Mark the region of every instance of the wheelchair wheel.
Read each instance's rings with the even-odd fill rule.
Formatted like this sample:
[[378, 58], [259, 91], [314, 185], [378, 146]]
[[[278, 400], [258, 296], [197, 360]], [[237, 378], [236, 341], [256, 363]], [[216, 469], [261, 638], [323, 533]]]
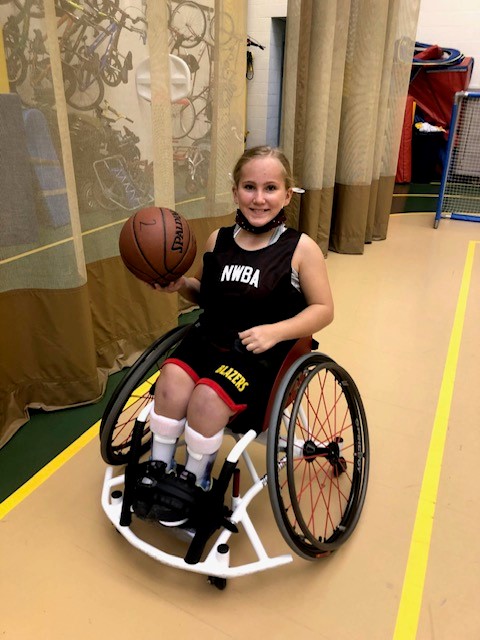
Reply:
[[315, 559], [335, 550], [349, 538], [358, 522], [366, 494], [369, 466], [369, 444], [367, 422], [361, 397], [353, 380], [345, 370], [325, 355], [314, 352], [300, 357], [284, 376], [272, 407], [267, 436], [267, 466], [269, 495], [276, 521], [285, 540], [296, 553], [306, 559]]
[[[159, 373], [161, 364], [188, 331], [191, 325], [185, 325], [175, 328], [153, 343], [139, 358], [132, 366], [129, 372], [115, 390], [104, 412], [100, 427], [101, 455], [105, 462], [112, 465], [122, 465], [127, 463], [129, 458], [132, 432], [136, 420], [140, 412], [147, 404], [153, 400], [154, 386]], [[147, 420], [145, 424], [144, 437], [142, 441], [142, 454], [150, 448], [150, 432]]]

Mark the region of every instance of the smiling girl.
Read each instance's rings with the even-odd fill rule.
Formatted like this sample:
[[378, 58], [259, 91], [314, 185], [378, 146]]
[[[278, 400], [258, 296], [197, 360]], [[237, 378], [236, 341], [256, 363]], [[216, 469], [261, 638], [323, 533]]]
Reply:
[[[233, 172], [233, 198], [238, 208], [235, 225], [219, 229], [212, 233], [206, 244], [202, 267], [194, 277], [183, 277], [159, 291], [178, 292], [201, 307], [203, 313], [182, 342], [165, 362], [156, 384], [154, 406], [150, 415], [150, 427], [153, 434], [151, 464], [137, 491], [140, 512], [171, 527], [186, 522], [189, 514], [182, 505], [162, 500], [156, 488], [166, 474], [176, 474], [184, 489], [195, 491], [196, 485], [207, 491], [211, 487], [210, 472], [223, 438], [224, 427], [238, 414], [245, 411], [263, 417], [272, 385], [284, 359], [295, 340], [318, 332], [333, 320], [333, 302], [323, 255], [319, 247], [310, 237], [286, 226], [284, 208], [291, 200], [294, 184], [288, 160], [280, 150], [262, 146], [247, 150], [237, 162]], [[187, 448], [186, 468], [177, 468], [173, 458], [177, 440], [183, 433]]]

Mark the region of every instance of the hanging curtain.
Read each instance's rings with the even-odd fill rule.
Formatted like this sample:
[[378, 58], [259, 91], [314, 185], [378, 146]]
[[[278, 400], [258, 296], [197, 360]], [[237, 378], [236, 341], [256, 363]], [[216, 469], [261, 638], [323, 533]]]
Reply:
[[293, 201], [289, 213], [292, 223], [316, 239], [326, 255], [328, 249], [343, 253], [362, 254], [365, 243], [386, 238], [415, 37], [420, 0], [332, 0], [328, 2], [309, 0], [289, 0], [288, 7], [282, 145], [292, 159], [294, 172], [305, 194]]
[[0, 447], [28, 420], [28, 407], [52, 409], [93, 402], [102, 396], [109, 374], [131, 364], [152, 341], [174, 325], [186, 304], [175, 295], [160, 295], [132, 276], [124, 267], [118, 253], [118, 237], [124, 221], [141, 207], [154, 205], [174, 208], [189, 220], [201, 251], [190, 273], [197, 268], [205, 240], [214, 228], [231, 222], [233, 209], [229, 172], [244, 148], [246, 43], [246, 0], [205, 0], [200, 4], [187, 0], [0, 0], [2, 39], [0, 50], [0, 375]]

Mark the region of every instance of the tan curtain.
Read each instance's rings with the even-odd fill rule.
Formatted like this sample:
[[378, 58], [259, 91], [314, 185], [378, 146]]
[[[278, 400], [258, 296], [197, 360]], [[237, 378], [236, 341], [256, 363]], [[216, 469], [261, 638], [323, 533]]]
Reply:
[[290, 217], [299, 228], [315, 238], [326, 254], [329, 249], [343, 253], [363, 253], [365, 243], [386, 237], [398, 155], [420, 0], [333, 0], [318, 2], [314, 0], [289, 0], [288, 8], [282, 144], [293, 161], [294, 174], [306, 193], [291, 204]]
[[118, 236], [124, 221], [138, 209], [152, 204], [174, 207], [190, 221], [201, 247], [213, 228], [230, 221], [233, 207], [228, 173], [244, 148], [246, 32], [246, 0], [204, 0], [200, 5], [186, 0], [44, 0], [3, 0], [0, 4], [3, 44], [0, 48], [0, 360], [0, 446], [28, 419], [28, 406], [52, 409], [92, 402], [102, 397], [108, 374], [132, 363], [151, 341], [175, 324], [183, 303], [175, 296], [159, 296], [125, 270], [118, 254]]

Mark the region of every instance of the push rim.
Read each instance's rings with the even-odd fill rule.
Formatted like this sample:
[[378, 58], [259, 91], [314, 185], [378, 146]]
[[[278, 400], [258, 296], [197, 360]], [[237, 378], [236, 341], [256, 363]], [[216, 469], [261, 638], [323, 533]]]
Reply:
[[365, 497], [368, 478], [369, 454], [368, 431], [363, 403], [353, 380], [344, 369], [322, 354], [312, 353], [299, 359], [285, 376], [273, 407], [268, 437], [267, 465], [269, 494], [277, 523], [285, 540], [299, 555], [311, 559], [335, 550], [351, 535], [359, 519]]

